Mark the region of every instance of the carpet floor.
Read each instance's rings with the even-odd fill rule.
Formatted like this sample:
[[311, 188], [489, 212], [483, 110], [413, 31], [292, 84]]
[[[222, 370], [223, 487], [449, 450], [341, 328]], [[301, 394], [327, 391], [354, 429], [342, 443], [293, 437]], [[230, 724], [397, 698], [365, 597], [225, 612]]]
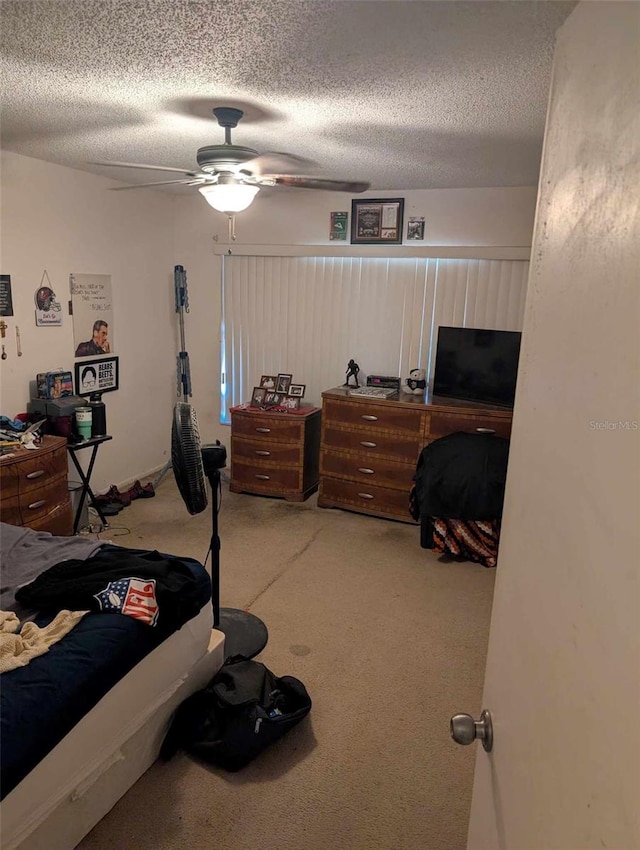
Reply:
[[[230, 492], [223, 482], [219, 518], [222, 606], [251, 610], [267, 624], [270, 640], [259, 658], [277, 675], [293, 675], [304, 681], [314, 703], [307, 719], [238, 774], [207, 766], [181, 752], [167, 763], [156, 762], [79, 845], [80, 850], [171, 850], [186, 847], [217, 850], [463, 850], [466, 840], [476, 747], [457, 747], [449, 737], [449, 717], [458, 711], [479, 715], [495, 572], [473, 563], [446, 559], [420, 548], [418, 527], [317, 506], [315, 495], [302, 504]], [[211, 536], [211, 510], [190, 517], [170, 473], [159, 482], [154, 499], [138, 499], [112, 519], [107, 538], [120, 545], [151, 548], [204, 560]]]

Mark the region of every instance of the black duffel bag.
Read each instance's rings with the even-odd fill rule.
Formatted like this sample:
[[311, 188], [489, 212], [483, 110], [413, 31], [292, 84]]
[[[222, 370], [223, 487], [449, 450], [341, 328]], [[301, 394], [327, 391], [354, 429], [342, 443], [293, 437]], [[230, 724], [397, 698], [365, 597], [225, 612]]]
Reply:
[[304, 684], [292, 676], [277, 677], [263, 664], [238, 655], [228, 659], [206, 687], [192, 695], [179, 706], [163, 743], [160, 756], [166, 760], [172, 757], [179, 748], [207, 762], [231, 771], [240, 770], [305, 717], [310, 711], [312, 703]]

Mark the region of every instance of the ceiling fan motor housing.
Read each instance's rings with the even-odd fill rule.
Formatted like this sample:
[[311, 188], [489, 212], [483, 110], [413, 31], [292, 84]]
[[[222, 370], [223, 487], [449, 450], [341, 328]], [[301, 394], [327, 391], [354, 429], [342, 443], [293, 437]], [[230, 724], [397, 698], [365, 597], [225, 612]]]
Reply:
[[221, 171], [232, 171], [239, 165], [251, 159], [255, 158], [258, 154], [256, 150], [240, 146], [232, 145], [216, 145], [200, 148], [197, 152], [196, 159], [203, 172], [210, 173]]

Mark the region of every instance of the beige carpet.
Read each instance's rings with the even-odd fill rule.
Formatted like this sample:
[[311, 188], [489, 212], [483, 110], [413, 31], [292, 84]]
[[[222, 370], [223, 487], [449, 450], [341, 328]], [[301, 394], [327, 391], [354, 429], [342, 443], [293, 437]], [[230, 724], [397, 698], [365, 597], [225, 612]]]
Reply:
[[[465, 847], [476, 745], [464, 748], [450, 741], [449, 717], [460, 710], [479, 715], [495, 571], [469, 562], [443, 561], [420, 547], [418, 527], [336, 510], [318, 509], [315, 496], [301, 504], [247, 495], [230, 494], [224, 483], [219, 516], [222, 606], [250, 609], [267, 623], [270, 641], [260, 657], [277, 675], [295, 675], [305, 683], [314, 702], [310, 717], [236, 775], [202, 765], [181, 752], [168, 763], [156, 763], [79, 846], [84, 850], [163, 850], [178, 848], [233, 850], [461, 850]], [[193, 518], [187, 513], [170, 472], [160, 482], [155, 499], [138, 500], [112, 519], [110, 537], [119, 545], [151, 547], [204, 560], [211, 534], [210, 510]]]

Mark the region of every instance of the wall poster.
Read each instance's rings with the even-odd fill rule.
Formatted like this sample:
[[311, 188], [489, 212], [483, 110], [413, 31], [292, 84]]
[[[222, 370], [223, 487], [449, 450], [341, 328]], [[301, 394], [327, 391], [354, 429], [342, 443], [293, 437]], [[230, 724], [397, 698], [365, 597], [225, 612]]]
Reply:
[[334, 211], [330, 213], [330, 232], [329, 236], [330, 240], [342, 240], [346, 241], [347, 233], [348, 211]]
[[14, 315], [13, 310], [11, 284], [11, 276], [3, 273], [0, 277], [0, 316], [5, 317], [10, 317]]
[[73, 314], [75, 357], [94, 357], [114, 353], [114, 337], [112, 292], [110, 275], [70, 274], [70, 280]]

